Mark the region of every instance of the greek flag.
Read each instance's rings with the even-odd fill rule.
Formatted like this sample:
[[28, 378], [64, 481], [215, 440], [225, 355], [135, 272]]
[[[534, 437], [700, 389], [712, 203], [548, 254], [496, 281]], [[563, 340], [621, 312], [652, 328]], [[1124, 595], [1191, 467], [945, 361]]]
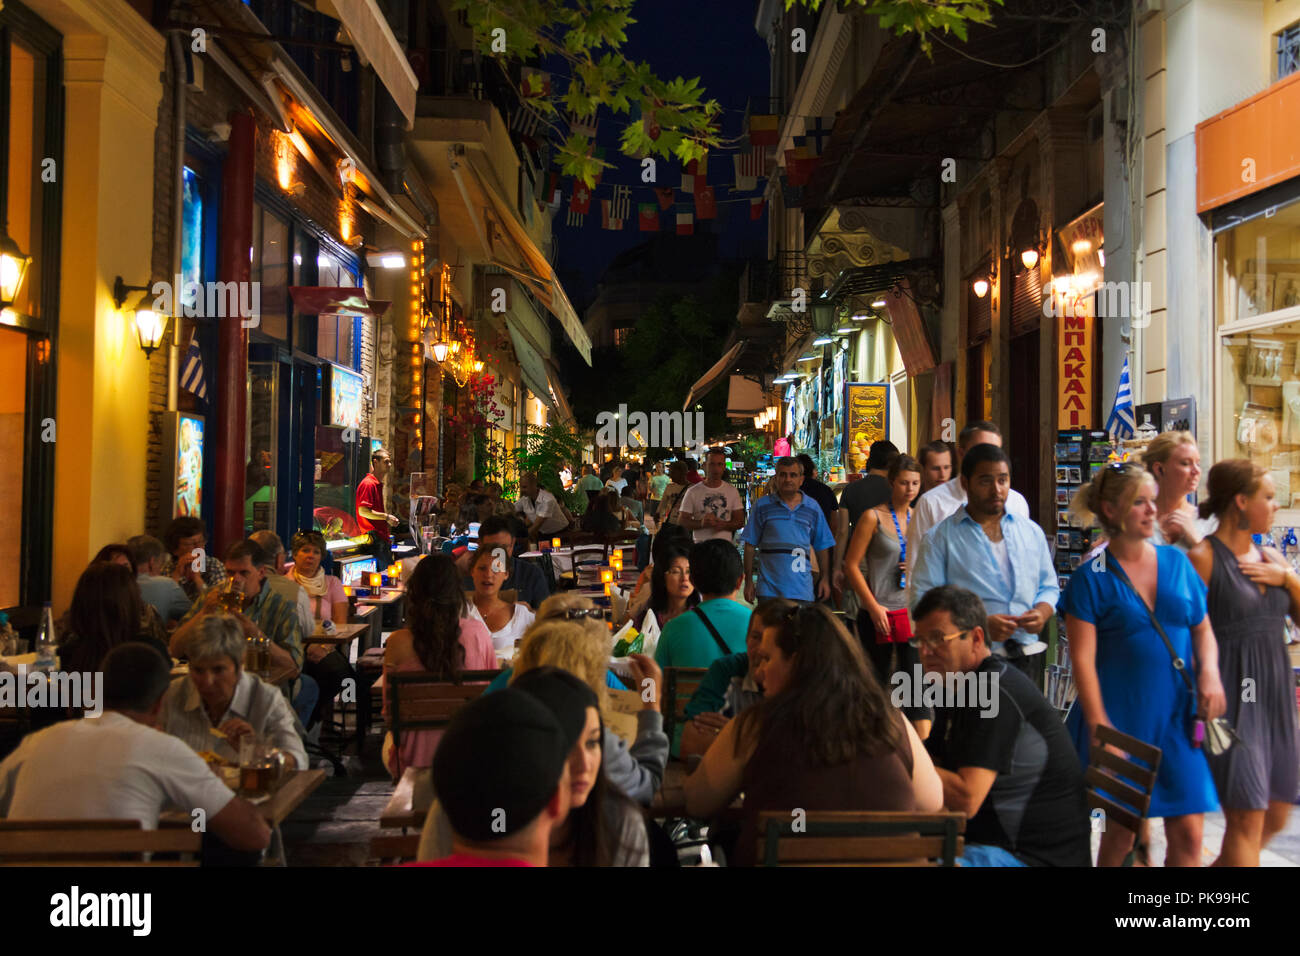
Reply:
[[201, 354], [199, 348], [196, 334], [191, 339], [183, 364], [180, 382], [181, 386], [192, 393], [201, 400], [206, 401], [206, 384]]
[[1135, 433], [1135, 418], [1132, 398], [1129, 361], [1126, 355], [1124, 362], [1116, 397], [1105, 428], [1113, 442], [1125, 439], [1131, 439]]

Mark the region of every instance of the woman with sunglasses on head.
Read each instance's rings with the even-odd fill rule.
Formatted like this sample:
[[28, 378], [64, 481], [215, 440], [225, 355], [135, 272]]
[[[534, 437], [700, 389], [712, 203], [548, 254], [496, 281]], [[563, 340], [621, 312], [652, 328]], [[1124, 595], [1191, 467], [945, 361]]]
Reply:
[[1218, 866], [1258, 866], [1261, 849], [1285, 826], [1300, 780], [1294, 674], [1280, 635], [1285, 632], [1285, 615], [1300, 621], [1300, 579], [1280, 552], [1254, 545], [1251, 536], [1268, 532], [1278, 507], [1272, 475], [1249, 460], [1239, 459], [1216, 463], [1208, 473], [1208, 499], [1200, 504], [1200, 515], [1218, 518], [1217, 529], [1189, 551], [1189, 558], [1208, 588], [1208, 610], [1219, 648], [1219, 664], [1225, 688], [1243, 688], [1243, 694], [1228, 694], [1226, 716], [1240, 739], [1228, 751], [1207, 756], [1227, 821]]
[[[1065, 617], [1078, 700], [1067, 721], [1085, 769], [1097, 726], [1108, 726], [1163, 750], [1148, 812], [1149, 818], [1163, 818], [1168, 846], [1165, 866], [1200, 866], [1204, 813], [1219, 808], [1205, 753], [1194, 740], [1194, 718], [1212, 719], [1223, 714], [1226, 704], [1219, 672], [1217, 643], [1206, 609], [1205, 586], [1181, 550], [1151, 543], [1157, 513], [1156, 484], [1152, 476], [1135, 463], [1115, 463], [1104, 468], [1076, 494], [1071, 509], [1085, 528], [1099, 523], [1108, 537], [1104, 545], [1086, 557], [1071, 576], [1059, 608]], [[1136, 835], [1112, 820], [1102, 835], [1098, 866], [1121, 866]], [[1189, 693], [1160, 632], [1161, 628], [1197, 689]]]
[[765, 627], [759, 648], [756, 677], [764, 689], [764, 699], [729, 722], [684, 784], [689, 815], [709, 818], [745, 793], [741, 832], [733, 855], [736, 866], [755, 862], [758, 814], [763, 811], [940, 811], [943, 805], [942, 783], [914, 728], [894, 707], [859, 645], [826, 606], [798, 605], [784, 615], [779, 626]]

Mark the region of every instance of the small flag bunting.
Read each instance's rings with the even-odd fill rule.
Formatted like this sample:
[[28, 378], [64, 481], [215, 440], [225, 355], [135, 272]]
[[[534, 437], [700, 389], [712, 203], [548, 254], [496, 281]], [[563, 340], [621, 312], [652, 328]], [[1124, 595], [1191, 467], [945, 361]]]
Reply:
[[659, 212], [654, 203], [642, 203], [638, 205], [638, 221], [640, 231], [659, 231]]

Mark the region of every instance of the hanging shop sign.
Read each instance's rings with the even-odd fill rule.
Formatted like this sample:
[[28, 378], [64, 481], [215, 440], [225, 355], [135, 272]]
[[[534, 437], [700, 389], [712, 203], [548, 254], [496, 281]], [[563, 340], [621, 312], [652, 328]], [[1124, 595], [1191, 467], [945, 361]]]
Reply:
[[1093, 274], [1100, 277], [1103, 268], [1102, 253], [1104, 241], [1103, 221], [1104, 203], [1100, 203], [1060, 229], [1057, 234], [1071, 272], [1078, 277]]
[[851, 382], [845, 385], [844, 419], [845, 465], [849, 472], [860, 472], [864, 470], [871, 443], [886, 439], [889, 416], [889, 383], [857, 383]]
[[1073, 307], [1057, 317], [1058, 327], [1058, 426], [1062, 429], [1092, 429], [1094, 413], [1093, 404], [1095, 367], [1094, 344], [1094, 319], [1090, 296], [1077, 299]]

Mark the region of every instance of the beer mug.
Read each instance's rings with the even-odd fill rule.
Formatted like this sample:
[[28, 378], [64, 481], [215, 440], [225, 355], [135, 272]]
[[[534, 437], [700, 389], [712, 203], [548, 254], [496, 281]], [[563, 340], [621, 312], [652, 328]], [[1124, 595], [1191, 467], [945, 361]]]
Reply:
[[244, 736], [240, 742], [240, 791], [245, 795], [268, 794], [275, 792], [283, 781], [286, 770], [286, 759], [283, 752], [270, 744], [255, 740], [250, 736]]

